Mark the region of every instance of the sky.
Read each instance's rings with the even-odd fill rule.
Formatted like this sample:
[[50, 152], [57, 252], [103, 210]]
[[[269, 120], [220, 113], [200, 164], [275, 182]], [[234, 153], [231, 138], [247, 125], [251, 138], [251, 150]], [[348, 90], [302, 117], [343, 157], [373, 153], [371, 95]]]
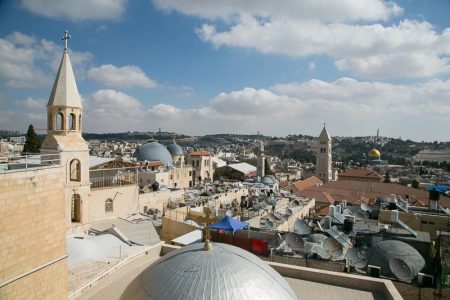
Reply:
[[17, 130], [25, 132], [30, 123], [45, 134], [46, 105], [63, 52], [61, 37], [67, 28], [70, 35], [69, 52], [84, 110], [84, 132], [167, 131], [193, 135], [220, 133], [264, 134], [274, 136], [293, 134], [319, 135], [324, 122], [332, 136], [374, 136], [379, 127], [380, 135], [419, 141], [450, 141], [450, 8], [450, 1], [314, 0], [283, 1], [207, 0], [13, 0], [0, 2], [0, 130]]

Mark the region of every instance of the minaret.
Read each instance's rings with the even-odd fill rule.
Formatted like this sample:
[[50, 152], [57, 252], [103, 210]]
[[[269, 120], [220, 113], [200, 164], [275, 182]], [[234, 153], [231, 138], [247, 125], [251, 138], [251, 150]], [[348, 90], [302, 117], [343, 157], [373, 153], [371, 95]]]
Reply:
[[321, 179], [325, 183], [326, 183], [332, 180], [332, 168], [331, 170], [332, 159], [331, 148], [332, 148], [330, 135], [327, 133], [325, 123], [323, 129], [319, 136], [318, 141], [316, 159], [316, 171], [317, 177]]
[[264, 145], [262, 141], [260, 141], [260, 152], [257, 158], [257, 174], [255, 174], [261, 178], [265, 176], [265, 158], [264, 149]]
[[89, 150], [87, 144], [82, 136], [82, 107], [68, 51], [67, 43], [70, 36], [67, 30], [62, 38], [65, 46], [63, 55], [49, 99], [47, 106], [47, 135], [41, 147], [41, 154], [53, 154], [60, 159], [60, 163], [66, 168], [65, 189], [66, 213], [68, 226], [75, 226], [87, 222], [88, 216], [86, 208], [83, 212], [83, 207], [87, 207], [87, 197], [90, 191], [89, 168]]

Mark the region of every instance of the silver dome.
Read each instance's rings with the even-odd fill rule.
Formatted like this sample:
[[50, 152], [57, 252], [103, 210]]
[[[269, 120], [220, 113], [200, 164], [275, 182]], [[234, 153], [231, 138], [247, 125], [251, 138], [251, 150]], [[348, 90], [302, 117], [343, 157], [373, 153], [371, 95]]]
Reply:
[[411, 246], [403, 242], [395, 240], [387, 240], [380, 242], [370, 248], [367, 253], [367, 264], [381, 267], [381, 275], [388, 277], [395, 278], [402, 281], [411, 282], [422, 269], [425, 265], [425, 260], [418, 251]]
[[227, 244], [213, 243], [213, 248], [209, 251], [203, 250], [203, 243], [195, 243], [172, 252], [166, 255], [143, 271], [140, 275], [133, 280], [121, 296], [121, 299], [164, 299], [168, 300], [175, 299], [231, 299], [235, 300], [244, 299], [297, 299], [296, 295], [288, 283], [273, 269], [266, 263], [251, 253], [242, 249]]
[[183, 156], [184, 154], [182, 149], [178, 144], [174, 143], [173, 143], [166, 147], [172, 156]]
[[275, 184], [275, 180], [268, 176], [264, 176], [261, 180], [261, 182], [267, 185], [271, 185]]
[[158, 161], [162, 162], [165, 166], [172, 166], [172, 157], [169, 151], [162, 144], [152, 141], [141, 146], [137, 149], [134, 155], [138, 161]]

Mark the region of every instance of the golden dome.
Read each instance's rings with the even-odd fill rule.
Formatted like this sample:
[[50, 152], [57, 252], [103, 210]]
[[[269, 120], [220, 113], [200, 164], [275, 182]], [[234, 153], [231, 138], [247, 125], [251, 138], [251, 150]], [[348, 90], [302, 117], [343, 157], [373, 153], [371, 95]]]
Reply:
[[375, 149], [370, 150], [368, 154], [368, 156], [369, 158], [380, 159], [381, 155], [380, 151], [374, 148]]

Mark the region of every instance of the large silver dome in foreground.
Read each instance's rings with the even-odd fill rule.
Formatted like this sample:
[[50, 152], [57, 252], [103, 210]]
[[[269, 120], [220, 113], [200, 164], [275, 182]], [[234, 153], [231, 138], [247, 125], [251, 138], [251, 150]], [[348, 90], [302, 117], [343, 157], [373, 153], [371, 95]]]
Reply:
[[211, 251], [204, 250], [203, 243], [195, 243], [171, 252], [150, 266], [131, 282], [122, 295], [120, 299], [208, 299], [225, 300], [256, 299], [279, 299], [288, 300], [297, 298], [294, 292], [286, 281], [273, 269], [263, 261], [248, 251], [226, 244], [214, 243]]
[[165, 166], [172, 166], [172, 157], [169, 151], [161, 144], [154, 141], [145, 144], [139, 147], [134, 154], [134, 155], [138, 161], [158, 161], [162, 162]]

